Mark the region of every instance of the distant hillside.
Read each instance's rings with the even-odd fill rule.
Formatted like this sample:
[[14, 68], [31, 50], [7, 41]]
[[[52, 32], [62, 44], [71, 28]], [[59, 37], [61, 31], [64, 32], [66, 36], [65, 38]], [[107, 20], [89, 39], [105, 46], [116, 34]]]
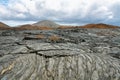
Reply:
[[18, 27], [14, 27], [13, 29], [16, 30], [50, 30], [54, 28], [46, 27], [42, 27], [41, 25], [41, 27], [33, 25], [27, 24], [26, 25], [22, 25]]
[[0, 23], [0, 29], [6, 29], [11, 28], [9, 26], [1, 22]]
[[6, 30], [4, 29], [8, 30], [6, 29], [20, 30], [46, 30], [61, 29], [65, 29], [80, 28], [84, 28], [95, 29], [93, 28], [103, 29], [116, 28], [120, 28], [119, 26], [117, 26], [106, 24], [101, 23], [97, 24], [89, 24], [81, 26], [72, 26], [60, 25], [52, 21], [48, 20], [42, 20], [44, 21], [40, 21], [36, 23], [32, 24], [19, 25], [18, 27], [10, 27], [7, 25], [1, 22], [0, 23], [0, 30]]
[[108, 28], [120, 28], [117, 26], [110, 25], [106, 24], [101, 23], [97, 24], [88, 24], [84, 26], [80, 27], [83, 28], [97, 28], [101, 29]]
[[39, 22], [32, 24], [35, 26], [44, 27], [57, 28], [60, 26], [60, 25], [52, 21], [48, 20], [42, 20], [44, 21], [39, 21]]
[[[45, 22], [44, 21], [39, 23], [39, 24], [37, 23], [31, 25], [30, 24], [22, 25], [21, 26], [13, 28], [17, 30], [53, 30], [53, 29], [72, 29], [72, 28], [89, 28], [90, 29], [98, 28], [99, 29], [119, 28], [118, 26], [108, 25], [108, 24], [102, 24], [101, 22], [100, 24], [88, 24], [83, 26], [62, 26], [61, 24], [60, 26], [54, 26], [54, 27], [47, 26], [45, 23], [46, 23], [46, 21]], [[54, 24], [50, 22], [50, 24]], [[40, 24], [41, 26], [38, 26]], [[44, 23], [45, 25], [43, 25]], [[53, 25], [50, 25], [53, 26]], [[36, 25], [37, 24], [37, 25]], [[41, 24], [42, 24], [42, 25]], [[43, 25], [43, 26], [42, 25]]]

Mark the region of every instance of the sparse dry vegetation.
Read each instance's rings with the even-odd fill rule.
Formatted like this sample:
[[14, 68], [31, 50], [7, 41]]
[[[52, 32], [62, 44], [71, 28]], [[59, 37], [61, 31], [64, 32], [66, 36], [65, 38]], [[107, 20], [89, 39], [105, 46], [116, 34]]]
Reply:
[[47, 27], [38, 27], [39, 30], [53, 30], [55, 28]]
[[61, 39], [59, 36], [53, 35], [49, 37], [49, 40], [53, 41], [57, 41]]
[[41, 34], [37, 35], [36, 34], [36, 38], [42, 39], [45, 38], [45, 35]]
[[114, 26], [105, 24], [99, 23], [101, 24], [90, 24], [83, 26], [80, 27], [83, 28], [97, 28], [102, 29], [115, 28], [120, 28], [118, 26]]
[[61, 26], [57, 29], [67, 29], [72, 28], [72, 26]]

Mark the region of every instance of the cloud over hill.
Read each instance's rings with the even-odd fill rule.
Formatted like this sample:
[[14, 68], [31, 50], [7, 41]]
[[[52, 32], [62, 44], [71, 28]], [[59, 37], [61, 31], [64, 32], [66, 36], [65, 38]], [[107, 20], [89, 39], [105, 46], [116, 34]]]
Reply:
[[[23, 23], [25, 21], [30, 21], [35, 22], [35, 21], [48, 19], [65, 24], [78, 24], [95, 23], [105, 23], [109, 24], [120, 25], [119, 20], [120, 22], [119, 12], [118, 12], [120, 9], [120, 0], [103, 0], [105, 1], [97, 0], [77, 0], [7, 0], [9, 1], [5, 4], [2, 2], [0, 5], [0, 10], [1, 14], [0, 16], [0, 20], [5, 22], [8, 21], [12, 21], [16, 24], [20, 24], [16, 21]], [[10, 22], [7, 23], [11, 24]]]

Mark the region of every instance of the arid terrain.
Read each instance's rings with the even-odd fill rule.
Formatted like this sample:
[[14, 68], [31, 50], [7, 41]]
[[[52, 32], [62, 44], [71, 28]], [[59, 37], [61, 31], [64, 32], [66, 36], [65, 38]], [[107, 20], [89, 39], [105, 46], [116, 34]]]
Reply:
[[119, 26], [115, 26], [106, 24], [98, 23], [100, 24], [89, 24], [82, 26], [70, 26], [60, 25], [51, 21], [45, 20], [33, 24], [29, 24], [23, 25], [16, 27], [10, 27], [4, 23], [0, 23], [0, 80], [120, 80], [120, 30]]

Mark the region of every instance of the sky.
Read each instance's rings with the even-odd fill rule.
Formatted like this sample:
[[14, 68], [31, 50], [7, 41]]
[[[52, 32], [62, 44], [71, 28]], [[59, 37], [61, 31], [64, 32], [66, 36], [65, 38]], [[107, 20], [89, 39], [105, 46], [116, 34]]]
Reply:
[[0, 0], [0, 22], [3, 22], [11, 26], [15, 26], [17, 25], [33, 23], [44, 20], [51, 20], [60, 24], [77, 25], [82, 25], [94, 23], [102, 23], [114, 25], [120, 26], [120, 0]]

